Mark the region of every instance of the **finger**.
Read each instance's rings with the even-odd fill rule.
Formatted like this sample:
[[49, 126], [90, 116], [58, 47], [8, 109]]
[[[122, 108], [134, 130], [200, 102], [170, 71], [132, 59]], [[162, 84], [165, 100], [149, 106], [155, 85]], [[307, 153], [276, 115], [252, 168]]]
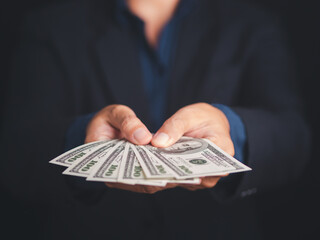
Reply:
[[180, 185], [176, 183], [167, 183], [165, 187], [167, 189], [174, 188]]
[[115, 188], [124, 190], [134, 192], [141, 193], [152, 194], [165, 189], [164, 187], [149, 186], [143, 185], [132, 185], [121, 183], [112, 183], [106, 182], [105, 185], [110, 188]]
[[206, 187], [200, 186], [196, 185], [198, 186], [191, 185], [191, 186], [188, 185], [182, 186], [183, 185], [179, 186], [190, 191], [194, 191], [203, 189]]
[[151, 186], [143, 185], [136, 185], [134, 186], [139, 186], [141, 188], [141, 192], [151, 194], [167, 189], [173, 188], [177, 186], [179, 184], [173, 183], [169, 183], [164, 187]]
[[153, 137], [151, 143], [156, 147], [167, 147], [173, 144], [179, 139], [180, 139], [182, 135], [190, 129], [190, 127], [196, 125], [199, 120], [196, 116], [196, 110], [192, 108], [186, 108], [183, 108], [176, 112], [173, 116], [166, 120], [162, 126]]
[[115, 105], [114, 107], [110, 109], [110, 113], [108, 119], [108, 121], [111, 125], [120, 130], [121, 133], [126, 139], [135, 144], [147, 144], [151, 141], [152, 135], [147, 128], [129, 107], [122, 105]]
[[[198, 185], [190, 184], [192, 185], [186, 185], [188, 184], [182, 185], [184, 184], [180, 185], [180, 186], [188, 190], [193, 191], [202, 189], [211, 188], [215, 186], [218, 182], [222, 176], [213, 176], [215, 177], [205, 177], [201, 179], [201, 183]], [[223, 176], [227, 176], [228, 174], [223, 175]]]
[[141, 193], [145, 193], [147, 190], [143, 187], [145, 186], [137, 185], [132, 185], [121, 183], [113, 183], [105, 182], [105, 185], [110, 188], [115, 188], [128, 191], [136, 192]]
[[159, 191], [161, 191], [167, 188], [163, 187], [150, 186], [142, 185], [138, 185], [136, 186], [140, 186], [141, 190], [142, 188], [142, 193], [151, 194], [153, 194]]
[[215, 186], [220, 179], [222, 177], [218, 176], [220, 177], [205, 177], [201, 179], [200, 187], [201, 186], [205, 188], [211, 188]]
[[115, 183], [105, 182], [105, 185], [110, 188], [115, 188], [129, 191], [133, 191], [132, 189], [132, 185], [117, 183]]

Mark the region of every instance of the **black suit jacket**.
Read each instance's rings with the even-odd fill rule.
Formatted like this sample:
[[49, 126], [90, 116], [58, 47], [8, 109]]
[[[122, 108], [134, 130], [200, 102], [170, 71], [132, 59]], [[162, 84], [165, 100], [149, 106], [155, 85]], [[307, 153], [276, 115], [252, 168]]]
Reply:
[[226, 0], [202, 1], [184, 21], [180, 29], [176, 54], [171, 73], [166, 118], [182, 107], [195, 102], [220, 103], [231, 107], [244, 121], [248, 141], [247, 145], [246, 162], [253, 170], [243, 174], [235, 174], [227, 181], [221, 182], [214, 189], [192, 192], [181, 189], [173, 189], [150, 195], [138, 194], [114, 189], [96, 190], [89, 184], [83, 182], [83, 188], [66, 184], [60, 167], [49, 165], [48, 161], [63, 151], [65, 132], [72, 121], [78, 116], [97, 111], [107, 105], [116, 103], [128, 105], [151, 130], [155, 130], [151, 124], [141, 77], [137, 47], [133, 32], [127, 31], [117, 24], [113, 15], [113, 1], [79, 1], [57, 5], [35, 11], [26, 18], [22, 28], [21, 40], [13, 59], [11, 84], [4, 120], [1, 151], [4, 157], [3, 164], [5, 170], [1, 176], [2, 184], [8, 193], [35, 208], [45, 220], [45, 239], [91, 239], [95, 237], [113, 239], [259, 239], [261, 232], [256, 216], [255, 194], [267, 192], [272, 189], [286, 185], [299, 177], [308, 159], [309, 133], [301, 112], [302, 105], [297, 93], [294, 66], [283, 35], [274, 18], [257, 9], [239, 2]]

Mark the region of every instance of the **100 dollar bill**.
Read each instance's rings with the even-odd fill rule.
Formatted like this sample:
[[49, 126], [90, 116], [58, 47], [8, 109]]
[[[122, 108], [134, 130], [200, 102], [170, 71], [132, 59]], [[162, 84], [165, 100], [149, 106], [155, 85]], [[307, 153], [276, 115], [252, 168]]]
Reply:
[[89, 175], [86, 180], [91, 181], [113, 182], [117, 182], [118, 177], [119, 167], [121, 163], [123, 153], [126, 143], [123, 141], [121, 141], [111, 149], [103, 160], [98, 163]]
[[120, 168], [119, 171], [118, 178], [118, 182], [120, 182], [128, 184], [139, 184], [143, 185], [160, 186], [165, 186], [167, 182], [166, 180], [161, 180], [147, 179], [147, 178], [139, 162], [133, 149], [134, 149], [134, 145], [130, 143], [127, 143], [125, 147]]
[[164, 178], [173, 178], [175, 175], [173, 171], [163, 162], [159, 159], [149, 154], [143, 146], [134, 146], [132, 148], [138, 160], [144, 171], [144, 172], [148, 178], [157, 178], [155, 179]]
[[217, 176], [227, 173], [231, 173], [252, 170], [228, 154], [207, 139], [200, 139], [187, 137], [183, 137], [170, 147], [166, 148], [158, 148], [148, 145], [142, 147], [151, 155], [160, 160], [164, 163], [174, 172], [177, 179], [184, 179], [192, 177]]
[[120, 142], [116, 141], [110, 141], [105, 145], [101, 147], [96, 149], [90, 154], [85, 157], [85, 158], [77, 160], [74, 164], [67, 168], [63, 173], [63, 174], [77, 176], [84, 177], [88, 177], [90, 173], [94, 168], [94, 166], [100, 162], [100, 161], [104, 161], [109, 155], [109, 150], [116, 146]]
[[77, 160], [83, 158], [87, 155], [94, 151], [96, 148], [104, 144], [108, 143], [108, 140], [104, 140], [106, 141], [89, 142], [91, 143], [84, 144], [68, 151], [51, 160], [50, 163], [51, 163], [68, 167], [69, 166], [70, 166]]

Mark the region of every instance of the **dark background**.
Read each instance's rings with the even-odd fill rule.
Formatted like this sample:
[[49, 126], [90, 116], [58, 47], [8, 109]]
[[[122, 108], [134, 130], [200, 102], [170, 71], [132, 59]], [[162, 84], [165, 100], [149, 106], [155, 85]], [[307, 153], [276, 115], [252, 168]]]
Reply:
[[[320, 132], [318, 98], [319, 94], [318, 81], [320, 77], [319, 71], [320, 67], [320, 19], [319, 15], [320, 5], [316, 0], [311, 1], [287, 0], [243, 0], [263, 7], [268, 11], [279, 16], [288, 37], [289, 44], [296, 57], [301, 89], [305, 102], [305, 110], [313, 133], [313, 151], [310, 163], [302, 179], [285, 189], [274, 190], [273, 194], [266, 194], [258, 196], [260, 211], [258, 218], [265, 233], [266, 239], [316, 239], [318, 235], [319, 219], [318, 221], [320, 199], [318, 191], [320, 184], [317, 172], [320, 167], [319, 160], [319, 140], [318, 136]], [[6, 85], [10, 79], [10, 57], [16, 42], [20, 22], [25, 13], [36, 8], [49, 4], [64, 1], [60, 0], [31, 0], [27, 1], [17, 0], [12, 0], [1, 3], [0, 8], [0, 67], [0, 111], [4, 105], [6, 97]], [[0, 189], [1, 197], [0, 201], [1, 217], [0, 234], [6, 239], [15, 239], [22, 236], [26, 239], [40, 239], [43, 235], [42, 218], [47, 217], [45, 212], [40, 213], [29, 208], [24, 202], [17, 199], [12, 199], [9, 194]], [[272, 178], [272, 172], [269, 177]]]

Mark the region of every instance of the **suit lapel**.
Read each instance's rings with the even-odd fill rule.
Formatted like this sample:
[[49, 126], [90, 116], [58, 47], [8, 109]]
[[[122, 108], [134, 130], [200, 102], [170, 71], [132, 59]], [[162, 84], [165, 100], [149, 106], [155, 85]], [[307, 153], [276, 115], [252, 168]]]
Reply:
[[180, 108], [195, 101], [199, 101], [197, 97], [198, 92], [204, 77], [206, 67], [215, 45], [216, 37], [213, 33], [218, 31], [212, 31], [216, 26], [216, 18], [217, 11], [212, 11], [216, 6], [216, 1], [209, 0], [200, 4], [182, 21], [179, 34], [175, 58], [173, 63], [172, 72], [170, 76], [169, 83], [170, 87], [168, 97], [169, 95], [168, 114], [170, 115]]
[[149, 122], [147, 97], [146, 97], [142, 80], [141, 68], [139, 60], [138, 47], [136, 46], [132, 35], [127, 31], [122, 30], [117, 24], [108, 24], [106, 33], [99, 38], [97, 42], [97, 54], [100, 61], [102, 71], [106, 80], [111, 93], [116, 103], [124, 104], [133, 109], [137, 116], [142, 118], [143, 122], [147, 123]]

